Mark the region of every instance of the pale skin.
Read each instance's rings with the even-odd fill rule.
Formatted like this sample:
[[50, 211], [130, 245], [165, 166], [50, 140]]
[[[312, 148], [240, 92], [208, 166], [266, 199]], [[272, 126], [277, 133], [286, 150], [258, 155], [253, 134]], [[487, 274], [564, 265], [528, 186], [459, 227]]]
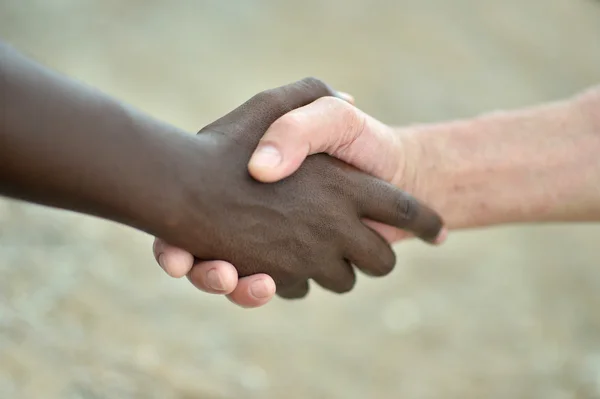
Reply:
[[[292, 174], [310, 154], [325, 152], [391, 183], [425, 201], [441, 214], [450, 230], [456, 230], [521, 223], [572, 222], [600, 222], [600, 86], [563, 100], [522, 109], [489, 113], [469, 119], [436, 124], [402, 127], [390, 127], [354, 107], [352, 98], [347, 102], [329, 97], [295, 110], [278, 119], [266, 132], [249, 164], [249, 172], [259, 181], [274, 182]], [[196, 287], [206, 292], [226, 295], [233, 302], [245, 308], [263, 306], [275, 294], [275, 284], [269, 276], [261, 274], [238, 279], [235, 266], [223, 261], [195, 262], [192, 255], [157, 238], [154, 245], [154, 253], [164, 270], [173, 277], [187, 276]], [[394, 228], [370, 222], [390, 243], [406, 238], [408, 234]]]

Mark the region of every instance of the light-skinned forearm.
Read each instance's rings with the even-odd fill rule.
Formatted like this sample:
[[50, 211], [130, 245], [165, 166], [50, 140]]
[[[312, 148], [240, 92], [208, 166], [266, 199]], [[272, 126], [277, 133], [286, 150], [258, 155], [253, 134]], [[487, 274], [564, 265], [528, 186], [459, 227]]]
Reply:
[[[450, 229], [479, 227], [513, 223], [600, 221], [600, 91], [595, 89], [568, 100], [522, 110], [491, 113], [472, 119], [443, 124], [398, 130], [406, 140], [406, 174], [411, 189], [416, 196], [426, 201], [439, 211]], [[413, 158], [418, 168], [410, 167]]]

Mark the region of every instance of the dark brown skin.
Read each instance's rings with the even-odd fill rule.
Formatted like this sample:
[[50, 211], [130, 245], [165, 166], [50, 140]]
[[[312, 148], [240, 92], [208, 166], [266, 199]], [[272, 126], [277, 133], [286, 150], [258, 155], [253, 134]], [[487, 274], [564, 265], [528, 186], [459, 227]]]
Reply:
[[37, 65], [6, 46], [0, 46], [0, 194], [45, 205], [81, 212], [125, 224], [159, 237], [192, 253], [200, 259], [223, 259], [235, 264], [241, 277], [261, 272], [271, 275], [277, 283], [279, 296], [290, 298], [302, 297], [307, 293], [309, 278], [335, 293], [352, 289], [355, 277], [351, 262], [370, 275], [384, 275], [391, 271], [395, 262], [394, 252], [381, 237], [361, 223], [360, 218], [367, 218], [409, 230], [426, 241], [434, 241], [443, 225], [438, 215], [395, 187], [358, 171], [339, 161], [321, 154], [310, 157], [296, 174], [278, 183], [264, 184], [251, 179], [246, 167], [253, 149], [270, 124], [287, 112], [334, 92], [317, 79], [309, 79], [259, 94], [231, 113], [206, 127], [197, 136], [193, 136], [126, 106], [106, 96]]

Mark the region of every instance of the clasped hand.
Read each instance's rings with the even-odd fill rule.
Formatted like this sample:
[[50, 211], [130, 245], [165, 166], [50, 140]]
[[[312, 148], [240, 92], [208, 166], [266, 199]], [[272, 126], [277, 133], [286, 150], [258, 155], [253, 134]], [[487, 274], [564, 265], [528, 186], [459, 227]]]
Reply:
[[[326, 154], [311, 155], [294, 174], [276, 183], [262, 183], [252, 178], [247, 169], [248, 162], [267, 129], [282, 116], [293, 110], [323, 98], [343, 104], [336, 92], [317, 79], [310, 78], [292, 84], [260, 93], [232, 112], [202, 129], [197, 135], [200, 166], [213, 178], [209, 181], [186, 180], [193, 198], [202, 198], [201, 211], [174, 229], [180, 235], [156, 240], [154, 248], [158, 261], [169, 274], [176, 277], [186, 275], [200, 288], [208, 292], [226, 293], [228, 284], [240, 277], [238, 304], [250, 306], [260, 304], [261, 289], [264, 298], [269, 299], [275, 286], [261, 280], [262, 287], [252, 287], [252, 281], [243, 279], [259, 278], [265, 274], [274, 279], [278, 296], [286, 298], [300, 298], [307, 294], [311, 278], [323, 288], [339, 293], [350, 291], [355, 282], [354, 266], [370, 276], [383, 276], [390, 272], [395, 265], [395, 255], [386, 240], [362, 221], [366, 219], [409, 231], [427, 242], [436, 242], [443, 225], [441, 218], [432, 210], [389, 183], [366, 174]], [[258, 303], [243, 300], [249, 291], [253, 290]], [[176, 244], [184, 250], [171, 246], [167, 242]], [[234, 265], [236, 275], [230, 276]]]

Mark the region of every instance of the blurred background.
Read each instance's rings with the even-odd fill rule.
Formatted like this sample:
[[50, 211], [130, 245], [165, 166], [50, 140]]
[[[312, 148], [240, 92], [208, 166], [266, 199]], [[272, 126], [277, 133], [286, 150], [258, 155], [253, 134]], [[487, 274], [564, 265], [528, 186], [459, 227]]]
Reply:
[[[276, 299], [263, 309], [241, 310], [224, 299], [197, 292], [186, 280], [171, 280], [154, 264], [150, 236], [90, 217], [4, 200], [0, 201], [0, 398], [52, 399], [145, 398], [151, 399], [324, 398], [534, 398], [555, 399], [600, 398], [600, 228], [596, 226], [526, 226], [453, 234], [445, 247], [436, 250], [414, 241], [397, 245], [398, 268], [385, 280], [361, 277], [353, 293], [337, 297], [314, 287], [308, 299], [291, 303]], [[0, 37], [45, 64], [84, 81], [161, 118], [193, 132], [259, 92], [312, 74], [355, 96], [359, 107], [386, 122], [397, 125], [471, 116], [481, 112], [563, 98], [600, 81], [600, 2], [589, 0], [395, 0], [214, 1], [102, 0], [1, 0], [0, 5]]]

